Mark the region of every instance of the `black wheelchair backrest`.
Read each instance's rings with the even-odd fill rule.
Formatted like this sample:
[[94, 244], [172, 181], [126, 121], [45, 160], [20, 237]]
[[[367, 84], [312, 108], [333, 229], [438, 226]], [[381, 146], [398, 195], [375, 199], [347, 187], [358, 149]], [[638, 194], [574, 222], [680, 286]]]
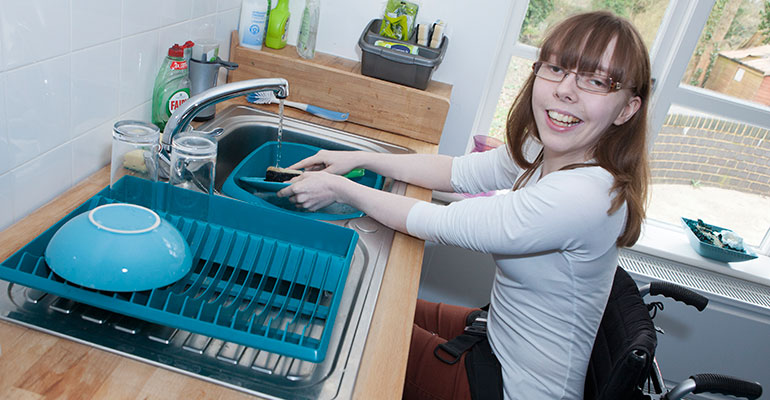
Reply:
[[657, 342], [655, 328], [635, 282], [624, 269], [617, 267], [610, 295], [595, 340], [586, 376], [584, 400], [634, 399], [642, 397], [641, 386], [649, 376]]

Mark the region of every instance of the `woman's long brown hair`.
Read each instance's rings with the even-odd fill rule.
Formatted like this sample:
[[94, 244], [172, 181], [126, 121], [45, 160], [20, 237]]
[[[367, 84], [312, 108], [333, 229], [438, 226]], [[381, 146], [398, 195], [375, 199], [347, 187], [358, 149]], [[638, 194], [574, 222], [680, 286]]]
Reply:
[[[626, 247], [634, 244], [640, 235], [641, 225], [645, 215], [649, 182], [649, 169], [647, 157], [647, 108], [651, 87], [651, 71], [648, 53], [639, 33], [629, 21], [607, 12], [599, 11], [572, 16], [551, 28], [540, 50], [539, 61], [550, 61], [553, 56], [558, 64], [566, 68], [589, 72], [595, 71], [611, 41], [617, 38], [608, 74], [616, 82], [621, 82], [642, 100], [640, 109], [623, 125], [611, 125], [598, 140], [593, 149], [594, 164], [576, 164], [565, 166], [562, 170], [597, 164], [613, 174], [614, 182], [610, 192], [614, 194], [608, 214], [615, 213], [625, 202], [627, 206], [627, 221], [624, 231], [617, 241], [618, 246]], [[513, 160], [526, 171], [515, 184], [514, 191], [522, 186], [542, 163], [542, 151], [534, 161], [526, 160], [525, 147], [529, 138], [540, 141], [539, 133], [536, 126], [532, 106], [532, 95], [535, 76], [531, 74], [508, 113], [506, 126], [508, 147]]]

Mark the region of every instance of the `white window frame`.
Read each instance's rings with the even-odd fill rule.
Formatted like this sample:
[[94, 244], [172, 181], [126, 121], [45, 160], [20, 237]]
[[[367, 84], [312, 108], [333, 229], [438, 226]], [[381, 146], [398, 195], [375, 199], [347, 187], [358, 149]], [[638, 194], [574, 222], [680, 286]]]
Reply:
[[[650, 148], [656, 139], [671, 105], [674, 104], [709, 114], [770, 129], [770, 108], [681, 83], [682, 78], [716, 0], [671, 0], [661, 23], [659, 32], [651, 49], [652, 74], [655, 81], [654, 89], [650, 102]], [[528, 1], [516, 1], [511, 7], [494, 69], [483, 92], [483, 104], [474, 124], [473, 132], [485, 132], [489, 130], [511, 57], [517, 57], [536, 60], [539, 48], [520, 43], [518, 39], [528, 6]], [[686, 237], [680, 230], [676, 231], [668, 224], [652, 221], [645, 224], [645, 231], [665, 232], [665, 236]], [[655, 252], [655, 247], [665, 245], [662, 241], [651, 240], [636, 246], [646, 251]], [[770, 228], [758, 250], [761, 254], [770, 255]], [[770, 259], [761, 256], [763, 265], [770, 265]], [[708, 262], [689, 260], [691, 264], [709, 264]], [[681, 249], [669, 249], [668, 255], [678, 253]]]

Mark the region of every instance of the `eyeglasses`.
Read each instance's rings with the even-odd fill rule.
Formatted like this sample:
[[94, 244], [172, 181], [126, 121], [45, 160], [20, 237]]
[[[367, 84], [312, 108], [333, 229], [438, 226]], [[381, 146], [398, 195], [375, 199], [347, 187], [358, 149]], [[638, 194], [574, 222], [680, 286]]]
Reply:
[[560, 66], [546, 62], [538, 61], [533, 64], [533, 71], [536, 76], [549, 81], [560, 82], [567, 76], [573, 72], [576, 76], [576, 81], [577, 87], [586, 91], [596, 93], [607, 93], [618, 90], [623, 88], [621, 82], [615, 82], [608, 76], [596, 73], [578, 72], [570, 71]]

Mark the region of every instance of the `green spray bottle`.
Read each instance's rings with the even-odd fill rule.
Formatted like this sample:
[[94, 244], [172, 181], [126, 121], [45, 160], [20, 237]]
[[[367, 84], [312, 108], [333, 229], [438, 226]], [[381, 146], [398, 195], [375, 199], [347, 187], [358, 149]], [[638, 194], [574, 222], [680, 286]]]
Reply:
[[276, 7], [269, 13], [268, 26], [264, 44], [268, 47], [275, 49], [282, 49], [287, 43], [287, 37], [288, 25], [290, 14], [288, 6], [289, 0], [278, 0]]
[[152, 101], [152, 115], [151, 119], [152, 123], [159, 127], [162, 132], [172, 113], [184, 102], [190, 98], [190, 89], [191, 83], [189, 77], [188, 63], [185, 54], [185, 48], [175, 43], [168, 51], [168, 55], [164, 60], [162, 65], [155, 80]]

